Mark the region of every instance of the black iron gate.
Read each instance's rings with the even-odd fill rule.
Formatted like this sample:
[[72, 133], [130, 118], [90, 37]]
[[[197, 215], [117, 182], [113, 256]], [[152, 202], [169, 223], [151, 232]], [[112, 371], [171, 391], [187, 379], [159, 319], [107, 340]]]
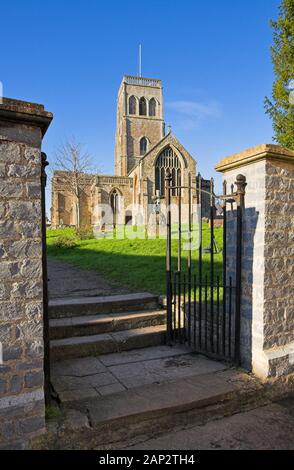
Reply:
[[[238, 175], [235, 182], [236, 190], [231, 186], [231, 191], [227, 195], [227, 183], [223, 183], [223, 194], [219, 196], [215, 195], [213, 178], [207, 186], [199, 175], [194, 182], [189, 174], [188, 186], [173, 186], [171, 173], [168, 169], [166, 176], [167, 238], [166, 265], [167, 325], [167, 344], [180, 343], [186, 344], [193, 350], [216, 358], [229, 360], [238, 365], [240, 361], [240, 320], [242, 229], [242, 211], [244, 204], [246, 181], [244, 175]], [[229, 213], [232, 233], [235, 237], [233, 244], [234, 253], [227, 254], [227, 204], [232, 205]], [[183, 223], [183, 194], [187, 202], [185, 206], [185, 223]], [[187, 246], [185, 255], [183, 250], [184, 232]], [[204, 204], [209, 217], [203, 220]], [[220, 226], [216, 229], [216, 220]], [[232, 248], [232, 237], [229, 244]]]

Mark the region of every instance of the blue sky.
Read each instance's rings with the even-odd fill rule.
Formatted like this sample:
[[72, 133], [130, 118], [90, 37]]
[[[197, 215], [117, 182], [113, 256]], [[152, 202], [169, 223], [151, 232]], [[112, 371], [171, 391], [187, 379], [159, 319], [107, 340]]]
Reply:
[[172, 124], [172, 130], [198, 162], [198, 170], [206, 177], [215, 176], [220, 181], [213, 168], [220, 158], [257, 144], [272, 141], [272, 125], [263, 108], [264, 95], [270, 94], [273, 77], [270, 55], [272, 35], [268, 20], [277, 16], [279, 0], [271, 0], [150, 0], [143, 2], [132, 0], [117, 1], [79, 0], [22, 1], [12, 0], [1, 3], [1, 45], [0, 80], [3, 84], [5, 96], [41, 103], [54, 114], [54, 120], [44, 140], [43, 148], [47, 153], [50, 162], [54, 161], [54, 152], [62, 140], [75, 136], [77, 140], [83, 143], [93, 156], [95, 166], [101, 168], [104, 173], [114, 173], [114, 143], [117, 93], [123, 74], [137, 74], [138, 43], [142, 43], [143, 53], [142, 71], [144, 76], [163, 79], [166, 124]]

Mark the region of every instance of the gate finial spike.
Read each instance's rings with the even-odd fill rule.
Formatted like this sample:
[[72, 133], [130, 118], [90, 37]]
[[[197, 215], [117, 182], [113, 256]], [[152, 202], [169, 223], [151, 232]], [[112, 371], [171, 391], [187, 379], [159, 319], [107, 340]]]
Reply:
[[210, 203], [212, 207], [214, 204], [214, 179], [212, 176], [210, 179]]
[[244, 202], [245, 188], [247, 184], [246, 182], [246, 178], [244, 175], [238, 174], [236, 178], [236, 180], [235, 184], [237, 187], [237, 192], [236, 190], [237, 196], [237, 201], [236, 199], [237, 205], [239, 205], [242, 207], [244, 206]]
[[246, 181], [246, 177], [244, 175], [240, 174], [238, 174], [236, 178], [236, 182], [235, 183], [237, 187], [237, 192], [241, 193], [239, 192], [245, 193], [245, 188], [247, 184]]

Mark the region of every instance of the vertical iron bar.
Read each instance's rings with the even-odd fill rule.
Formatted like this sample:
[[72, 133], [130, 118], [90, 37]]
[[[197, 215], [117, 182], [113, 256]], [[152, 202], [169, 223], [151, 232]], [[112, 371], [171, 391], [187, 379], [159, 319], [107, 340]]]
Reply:
[[[222, 315], [223, 315], [222, 322], [222, 345], [223, 353], [224, 357], [226, 348], [225, 349], [226, 316], [226, 280], [227, 258], [227, 253], [226, 249], [227, 245], [226, 237], [227, 239], [226, 226], [227, 221], [226, 214], [226, 202], [224, 199], [223, 208], [223, 284]], [[225, 196], [227, 193], [227, 183], [225, 180], [223, 183], [223, 195]]]
[[171, 206], [170, 208], [171, 200], [171, 190], [170, 186], [171, 180], [171, 174], [169, 169], [167, 169], [166, 174], [166, 199], [167, 221], [167, 229], [166, 252], [166, 280], [167, 312], [167, 343], [171, 345], [172, 337], [172, 302], [171, 279]]
[[177, 304], [176, 306], [177, 292], [177, 288], [176, 290], [177, 284], [176, 285], [177, 276], [177, 272], [175, 272], [173, 277], [174, 277], [172, 292], [173, 292], [173, 325], [174, 339], [175, 341], [176, 331], [176, 312]]
[[234, 350], [234, 358], [236, 365], [240, 365], [240, 337], [241, 295], [241, 274], [242, 252], [242, 218], [244, 203], [244, 199], [246, 183], [246, 179], [244, 175], [237, 175], [236, 179], [237, 193], [237, 225], [236, 238], [237, 236], [236, 245], [236, 282], [235, 303], [236, 301], [235, 310], [235, 327]]
[[[234, 184], [231, 184], [231, 194], [235, 193], [234, 192]], [[231, 200], [231, 213], [233, 210], [233, 203]]]
[[197, 316], [197, 312], [196, 307], [197, 309], [196, 300], [197, 291], [196, 282], [196, 276], [194, 273], [193, 280], [193, 288], [194, 302], [193, 317], [194, 315], [193, 333], [193, 338], [194, 350], [196, 347], [196, 326]]
[[214, 351], [214, 344], [213, 339], [214, 327], [213, 323], [214, 319], [214, 288], [213, 289], [214, 281], [214, 209], [214, 182], [212, 177], [210, 183], [210, 226], [211, 224], [210, 231], [210, 323], [211, 321], [210, 330], [210, 348], [213, 353]]
[[48, 165], [46, 153], [42, 152], [41, 155], [41, 200], [42, 218], [41, 222], [42, 226], [42, 262], [43, 284], [43, 327], [44, 349], [44, 384], [45, 402], [47, 406], [51, 404], [51, 385], [50, 362], [50, 348], [49, 325], [48, 296], [48, 286], [47, 263], [46, 233], [46, 212], [45, 195], [46, 181], [47, 183], [46, 166]]
[[217, 277], [217, 329], [216, 333], [217, 339], [217, 353], [219, 353], [220, 337], [220, 327], [219, 323], [220, 315], [220, 279], [218, 275]]
[[241, 299], [240, 297], [241, 275], [241, 249], [242, 241], [241, 243], [242, 235], [242, 211], [240, 206], [237, 202], [237, 219], [236, 242], [236, 278], [235, 301], [235, 327], [234, 350], [234, 361], [236, 365], [240, 365], [240, 303]]
[[192, 315], [191, 308], [191, 300], [192, 288], [191, 273], [189, 273], [188, 278], [187, 287], [188, 285], [188, 316], [187, 323], [188, 337], [188, 341], [189, 347], [191, 344], [191, 336], [192, 322], [191, 313]]
[[181, 186], [179, 186], [178, 191], [178, 270], [180, 273], [181, 269], [181, 227]]
[[183, 335], [182, 334], [183, 342], [185, 342], [186, 338], [186, 274], [184, 274], [183, 277], [183, 314], [183, 327], [182, 331]]
[[177, 333], [177, 337], [179, 342], [181, 342], [181, 272], [178, 272], [178, 305], [177, 303], [178, 311], [178, 318]]
[[191, 193], [192, 189], [191, 184], [191, 173], [189, 173], [188, 180], [188, 212], [188, 238], [189, 242], [188, 257], [188, 273], [191, 273], [191, 207], [192, 203], [191, 198]]
[[[226, 299], [225, 302], [225, 308], [223, 308], [222, 327], [222, 350], [223, 356], [226, 356], [226, 339], [227, 321], [227, 312]], [[227, 286], [226, 283], [223, 287], [223, 298], [227, 298]]]
[[200, 217], [199, 224], [199, 256], [198, 260], [199, 268], [199, 346], [201, 349], [202, 341], [202, 205], [203, 201], [202, 196], [202, 178], [200, 174], [201, 173], [198, 174], [198, 178], [199, 192], [198, 190], [200, 207], [199, 209], [200, 213], [199, 215]]
[[208, 333], [208, 279], [206, 274], [205, 277], [205, 315], [205, 348], [207, 351]]
[[189, 173], [188, 178], [188, 193], [189, 191], [188, 198], [188, 252], [188, 320], [187, 324], [188, 332], [188, 342], [190, 346], [191, 340], [191, 227], [191, 193], [192, 189], [191, 184], [191, 173]]
[[191, 300], [192, 292], [192, 281], [191, 272], [190, 275], [188, 277], [188, 283], [187, 281], [188, 289], [188, 317], [187, 321], [188, 337], [188, 342], [189, 346], [191, 345], [191, 341], [192, 325], [192, 298]]
[[199, 297], [198, 316], [199, 317], [198, 324], [198, 337], [199, 349], [201, 349], [202, 345], [202, 305], [202, 285], [198, 280], [199, 286]]
[[232, 289], [232, 277], [230, 277], [229, 280], [229, 302], [228, 321], [228, 356], [231, 357], [231, 349], [232, 343], [231, 345], [232, 339], [231, 340], [232, 332]]

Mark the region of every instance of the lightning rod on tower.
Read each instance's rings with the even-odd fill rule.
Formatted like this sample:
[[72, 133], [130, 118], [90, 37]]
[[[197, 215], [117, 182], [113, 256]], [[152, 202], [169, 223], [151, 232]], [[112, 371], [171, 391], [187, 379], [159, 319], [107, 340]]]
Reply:
[[142, 47], [140, 43], [139, 48], [139, 77], [143, 76], [142, 75]]

